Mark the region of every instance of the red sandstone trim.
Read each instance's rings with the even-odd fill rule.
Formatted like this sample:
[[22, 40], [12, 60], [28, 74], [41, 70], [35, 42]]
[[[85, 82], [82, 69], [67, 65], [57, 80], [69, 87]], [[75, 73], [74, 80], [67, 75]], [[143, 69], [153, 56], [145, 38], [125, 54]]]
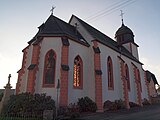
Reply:
[[[60, 97], [59, 95], [60, 99], [60, 103], [59, 101], [60, 105], [61, 106], [67, 106], [68, 104], [68, 77], [69, 71], [64, 71], [61, 67], [60, 74]], [[69, 65], [68, 64], [69, 50], [69, 46], [66, 46], [62, 45], [61, 58], [61, 64]]]
[[18, 78], [16, 86], [16, 93], [17, 95], [20, 91], [21, 82], [22, 78], [21, 80], [22, 75], [25, 73], [25, 69], [26, 65], [25, 67], [26, 63], [27, 55], [27, 50], [29, 47], [28, 45], [26, 48], [22, 50], [23, 54], [22, 66], [20, 70], [18, 72]]
[[132, 63], [134, 73], [134, 77], [136, 86], [137, 98], [137, 104], [140, 104], [138, 105], [143, 106], [142, 103], [141, 91], [140, 84], [138, 78], [138, 70], [136, 66]]
[[[103, 110], [102, 99], [102, 75], [97, 75], [95, 72], [95, 101], [97, 105], [98, 111], [102, 111]], [[94, 69], [97, 70], [101, 70], [101, 64], [100, 57], [100, 53], [94, 53]], [[96, 49], [98, 46], [98, 45], [97, 41], [93, 41], [93, 44]]]
[[127, 82], [125, 78], [125, 66], [124, 59], [123, 61], [121, 57], [119, 60], [120, 64], [120, 69], [122, 84], [123, 92], [123, 96], [125, 103], [126, 108], [129, 109], [130, 109], [129, 100], [128, 90], [127, 86]]
[[35, 45], [33, 45], [32, 56], [31, 64], [36, 64], [36, 66], [33, 70], [29, 70], [28, 73], [27, 88], [26, 92], [34, 93], [35, 91], [34, 87], [35, 87], [36, 73], [38, 70], [39, 60], [40, 48], [41, 48], [39, 44]]

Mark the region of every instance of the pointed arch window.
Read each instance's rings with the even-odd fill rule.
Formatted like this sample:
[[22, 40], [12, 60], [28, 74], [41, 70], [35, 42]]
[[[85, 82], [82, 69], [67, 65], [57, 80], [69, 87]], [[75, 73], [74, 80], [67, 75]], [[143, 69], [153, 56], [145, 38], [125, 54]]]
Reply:
[[76, 88], [82, 88], [82, 84], [84, 83], [82, 83], [83, 73], [83, 67], [82, 58], [81, 60], [80, 56], [76, 56], [78, 57], [75, 57], [74, 62], [73, 75], [73, 87]]
[[114, 89], [114, 85], [113, 74], [113, 67], [111, 57], [109, 55], [107, 62], [108, 78], [108, 89], [113, 90]]
[[140, 88], [140, 89], [142, 93], [142, 87], [141, 83], [140, 72], [138, 68], [137, 71], [137, 78]]
[[56, 55], [54, 51], [53, 50], [49, 50], [46, 54], [45, 56], [44, 69], [44, 73], [43, 77], [44, 75], [43, 82], [43, 87], [54, 87], [55, 83], [55, 75], [56, 61]]
[[125, 66], [125, 78], [127, 81], [127, 87], [130, 92], [130, 82], [129, 71], [127, 63]]

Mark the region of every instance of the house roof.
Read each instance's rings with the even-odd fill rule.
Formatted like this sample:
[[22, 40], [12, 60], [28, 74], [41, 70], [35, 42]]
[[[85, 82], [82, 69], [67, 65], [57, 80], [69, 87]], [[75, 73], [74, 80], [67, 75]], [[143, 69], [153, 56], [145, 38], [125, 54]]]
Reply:
[[52, 36], [69, 36], [76, 40], [76, 41], [84, 44], [89, 45], [87, 42], [82, 36], [76, 29], [77, 28], [73, 26], [68, 23], [67, 23], [64, 21], [51, 14], [48, 19], [47, 19], [45, 23], [44, 22], [41, 26], [37, 27], [39, 28], [39, 30], [32, 40], [31, 39], [28, 43], [30, 44], [36, 41], [37, 39], [37, 37]]
[[152, 79], [154, 83], [155, 84], [159, 85], [156, 78], [154, 74], [147, 70], [146, 72], [146, 76], [149, 83], [151, 80]]
[[136, 62], [140, 63], [141, 64], [142, 64], [139, 60], [134, 57], [125, 47], [121, 46], [115, 41], [111, 38], [106, 35], [90, 25], [74, 15], [72, 15], [71, 20], [73, 16], [74, 17], [86, 28], [86, 29], [94, 39], [107, 46], [118, 52], [123, 55], [135, 61]]

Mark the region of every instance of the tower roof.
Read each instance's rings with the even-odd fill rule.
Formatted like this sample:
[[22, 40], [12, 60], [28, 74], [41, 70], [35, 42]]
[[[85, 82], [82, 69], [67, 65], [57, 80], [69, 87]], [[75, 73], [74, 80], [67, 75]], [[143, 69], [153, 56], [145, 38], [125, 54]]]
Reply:
[[122, 23], [122, 25], [116, 32], [115, 36], [118, 36], [124, 34], [130, 34], [134, 36], [132, 30], [126, 26]]

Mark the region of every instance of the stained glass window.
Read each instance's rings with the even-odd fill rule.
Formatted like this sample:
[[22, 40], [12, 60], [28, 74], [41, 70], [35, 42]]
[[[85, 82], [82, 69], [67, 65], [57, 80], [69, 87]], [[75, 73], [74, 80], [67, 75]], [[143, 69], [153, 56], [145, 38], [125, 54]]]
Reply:
[[140, 89], [142, 93], [142, 88], [140, 75], [140, 72], [137, 68], [137, 77], [140, 88]]
[[55, 81], [55, 70], [56, 60], [56, 56], [53, 50], [49, 50], [51, 51], [48, 51], [45, 57], [44, 70], [44, 85], [47, 85], [45, 86], [50, 85], [54, 85]]
[[80, 57], [81, 56], [77, 56], [74, 60], [74, 66], [73, 70], [74, 68], [73, 73], [73, 78], [74, 76], [73, 80], [74, 78], [73, 82], [73, 86], [78, 88], [81, 87], [82, 87], [82, 71], [83, 73], [82, 68], [82, 61]]

